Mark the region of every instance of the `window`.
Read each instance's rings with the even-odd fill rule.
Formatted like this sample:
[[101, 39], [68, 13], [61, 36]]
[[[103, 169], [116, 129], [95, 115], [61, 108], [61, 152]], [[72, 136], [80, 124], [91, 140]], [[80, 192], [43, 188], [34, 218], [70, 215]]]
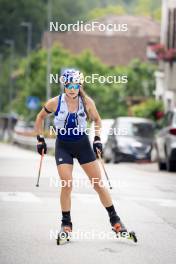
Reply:
[[135, 137], [139, 137], [152, 138], [154, 135], [154, 125], [151, 123], [139, 122], [127, 121], [129, 122], [123, 121], [121, 121], [118, 127], [122, 130], [126, 130], [126, 132], [125, 136]]

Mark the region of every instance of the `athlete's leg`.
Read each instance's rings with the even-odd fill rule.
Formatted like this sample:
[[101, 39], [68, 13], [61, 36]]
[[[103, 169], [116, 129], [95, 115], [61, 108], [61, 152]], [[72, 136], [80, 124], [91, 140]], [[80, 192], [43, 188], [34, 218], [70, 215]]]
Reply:
[[61, 190], [60, 199], [61, 207], [62, 211], [70, 211], [71, 207], [71, 200], [72, 182], [72, 177], [73, 165], [71, 164], [61, 164], [57, 166], [58, 171], [61, 181]]
[[102, 180], [100, 168], [97, 160], [87, 163], [81, 165], [83, 169], [89, 178], [92, 185], [95, 190], [98, 194], [102, 203], [105, 207], [108, 207], [112, 205], [112, 200], [110, 195], [108, 191], [102, 183]]
[[126, 229], [122, 222], [121, 222], [120, 218], [117, 214], [115, 209], [113, 205], [111, 197], [108, 191], [104, 186], [102, 183], [101, 173], [99, 165], [97, 160], [87, 163], [81, 165], [83, 169], [86, 173], [90, 180], [93, 185], [94, 189], [96, 190], [99, 195], [101, 201], [107, 211], [109, 216], [110, 222], [114, 229], [118, 232], [121, 230], [126, 231]]
[[61, 164], [57, 166], [58, 171], [61, 181], [61, 186], [60, 201], [62, 212], [62, 225], [65, 226], [69, 226], [72, 230], [71, 213], [70, 215], [71, 205], [71, 200], [72, 182], [72, 175], [73, 165], [71, 164]]

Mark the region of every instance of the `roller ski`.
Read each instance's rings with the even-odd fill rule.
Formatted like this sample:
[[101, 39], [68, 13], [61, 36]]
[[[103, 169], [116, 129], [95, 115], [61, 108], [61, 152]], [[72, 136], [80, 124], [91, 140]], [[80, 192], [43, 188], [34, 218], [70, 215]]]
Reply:
[[119, 221], [112, 226], [112, 230], [116, 233], [116, 237], [119, 238], [121, 238], [131, 240], [136, 243], [137, 243], [137, 238], [135, 234], [136, 233], [132, 231], [128, 232], [126, 228], [122, 222], [121, 221], [120, 219]]
[[56, 242], [57, 240], [57, 245], [62, 245], [70, 241], [71, 237], [72, 227], [72, 223], [70, 223], [66, 225], [65, 226], [62, 222], [61, 227], [61, 229], [59, 233]]

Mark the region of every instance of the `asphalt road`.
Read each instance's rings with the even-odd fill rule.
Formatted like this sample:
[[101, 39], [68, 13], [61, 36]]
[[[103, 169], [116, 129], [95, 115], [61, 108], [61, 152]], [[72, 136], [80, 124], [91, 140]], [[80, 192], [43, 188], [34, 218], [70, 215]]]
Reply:
[[50, 156], [44, 157], [40, 187], [35, 188], [39, 158], [36, 153], [0, 143], [0, 263], [5, 264], [63, 264], [67, 263], [76, 264], [114, 263], [123, 264], [176, 264], [176, 173], [158, 172], [157, 164], [111, 164], [105, 165], [113, 185], [112, 195], [113, 201], [121, 217], [130, 230], [135, 230], [139, 240], [137, 244], [130, 241], [117, 239], [113, 236], [106, 212], [102, 206], [97, 195], [88, 182], [86, 176], [75, 160], [74, 185], [72, 196], [72, 206], [73, 238], [71, 242], [62, 246], [56, 246], [55, 237], [60, 226], [59, 183], [54, 158]]

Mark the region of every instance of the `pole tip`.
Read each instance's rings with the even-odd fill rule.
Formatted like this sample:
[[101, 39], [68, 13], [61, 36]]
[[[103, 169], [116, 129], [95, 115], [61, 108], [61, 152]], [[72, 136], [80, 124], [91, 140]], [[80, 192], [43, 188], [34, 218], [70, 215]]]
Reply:
[[36, 184], [36, 187], [39, 187], [39, 184]]

